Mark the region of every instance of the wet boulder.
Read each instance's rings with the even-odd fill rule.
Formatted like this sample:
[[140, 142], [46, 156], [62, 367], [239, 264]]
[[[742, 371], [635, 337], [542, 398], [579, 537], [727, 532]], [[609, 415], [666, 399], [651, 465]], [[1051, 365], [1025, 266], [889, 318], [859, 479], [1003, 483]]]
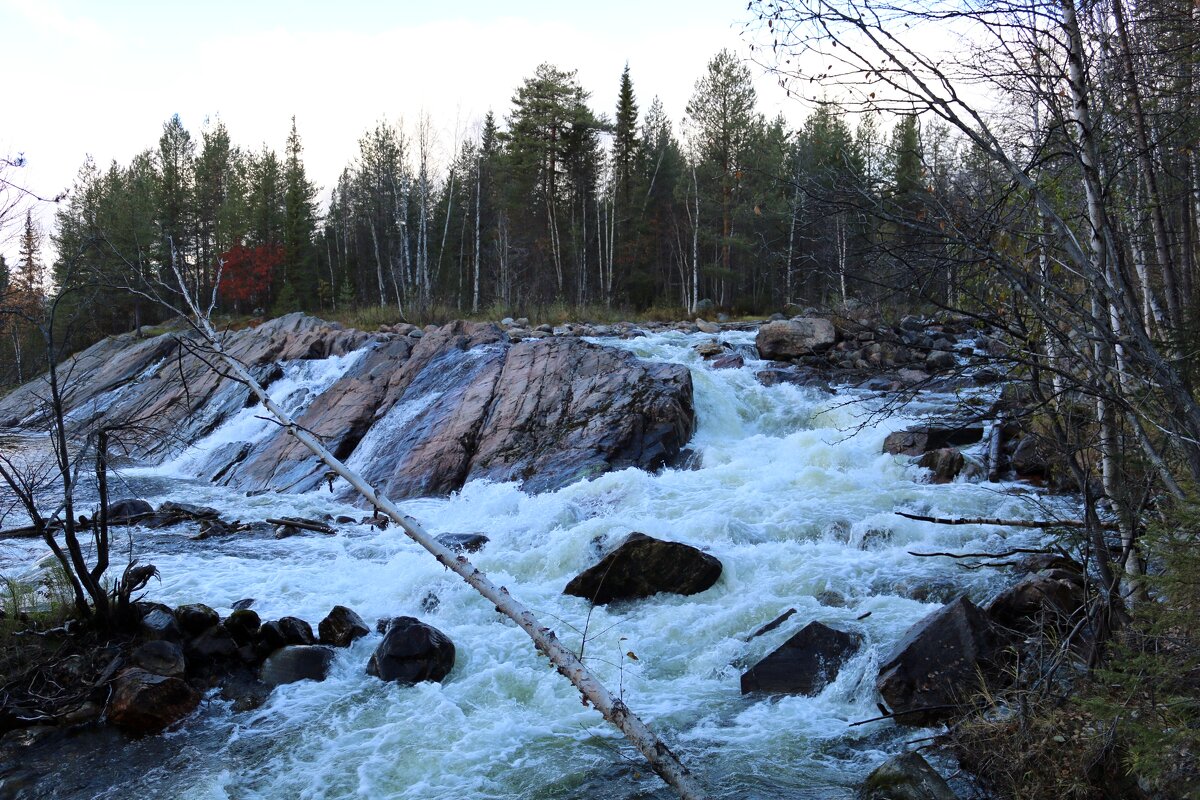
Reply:
[[980, 690], [980, 675], [989, 671], [998, 646], [996, 633], [987, 614], [965, 597], [960, 597], [913, 625], [882, 661], [875, 685], [900, 724], [926, 725], [950, 718]]
[[564, 594], [585, 598], [597, 604], [648, 597], [661, 592], [690, 595], [705, 591], [716, 583], [722, 572], [722, 564], [718, 559], [689, 545], [656, 539], [635, 531], [599, 562], [571, 580], [564, 590]]
[[449, 673], [455, 664], [455, 648], [451, 640], [439, 630], [412, 617], [397, 617], [389, 623], [386, 634], [369, 661], [367, 673], [382, 680], [408, 684], [413, 684], [424, 681], [442, 681]]
[[942, 777], [937, 773], [919, 753], [914, 751], [901, 754], [888, 759], [868, 776], [859, 792], [859, 800], [958, 800], [957, 796]]
[[837, 630], [814, 620], [807, 625], [741, 676], [741, 694], [757, 692], [810, 695], [816, 695], [836, 678], [842, 666], [862, 645], [861, 634]]
[[277, 620], [261, 624], [259, 631], [260, 640], [264, 647], [269, 651], [288, 645], [313, 645], [317, 643], [311, 627], [306, 621], [292, 616], [286, 616]]
[[204, 604], [186, 604], [175, 608], [175, 616], [180, 626], [186, 634], [193, 636], [203, 632], [220, 622], [220, 618], [216, 611]]
[[276, 651], [265, 660], [260, 671], [260, 679], [268, 688], [304, 680], [324, 681], [327, 675], [333, 660], [333, 652], [327, 647], [316, 645], [294, 645], [284, 647]]
[[965, 465], [965, 458], [959, 450], [947, 447], [929, 451], [923, 454], [918, 461], [918, 466], [931, 470], [930, 482], [936, 484], [944, 484], [953, 481], [962, 471]]
[[965, 423], [957, 425], [922, 425], [891, 433], [886, 437], [882, 451], [894, 455], [921, 455], [930, 451], [951, 447], [965, 446], [979, 442], [983, 437], [983, 425], [976, 423]]
[[339, 647], [347, 647], [355, 640], [369, 634], [370, 629], [359, 615], [352, 610], [344, 606], [338, 605], [333, 608], [325, 618], [321, 620], [318, 626], [319, 641], [323, 644]]
[[185, 681], [179, 678], [156, 674], [140, 668], [131, 668], [120, 673], [114, 681], [106, 709], [108, 720], [126, 732], [140, 735], [159, 733], [190, 714], [199, 704], [200, 694]]
[[217, 624], [212, 626], [187, 642], [185, 652], [189, 660], [198, 664], [209, 664], [229, 659], [236, 655], [238, 646], [228, 630], [222, 625]]
[[483, 533], [448, 533], [437, 536], [436, 540], [444, 546], [451, 550], [470, 553], [477, 552], [491, 540]]
[[1009, 459], [1013, 471], [1020, 477], [1041, 477], [1049, 475], [1053, 469], [1054, 455], [1048, 442], [1036, 434], [1026, 434], [1019, 439], [1014, 450]]
[[932, 372], [938, 372], [950, 369], [954, 367], [956, 363], [956, 359], [953, 353], [945, 350], [932, 350], [927, 356], [924, 363], [926, 369]]
[[1082, 573], [1060, 568], [1046, 570], [1027, 577], [999, 593], [986, 607], [987, 614], [996, 624], [1010, 630], [1024, 632], [1044, 624], [1064, 629], [1083, 608], [1086, 598]]
[[130, 664], [151, 673], [168, 677], [184, 678], [186, 670], [186, 662], [182, 648], [176, 643], [163, 640], [156, 640], [143, 643], [130, 654]]
[[826, 319], [813, 317], [802, 317], [789, 320], [769, 322], [761, 326], [756, 336], [755, 344], [761, 357], [770, 360], [785, 361], [813, 353], [826, 351], [836, 343], [837, 335], [832, 322]]
[[713, 369], [739, 369], [744, 367], [744, 359], [742, 355], [733, 353], [729, 353], [717, 357], [712, 360], [711, 365]]
[[224, 626], [239, 645], [244, 645], [250, 643], [258, 636], [261, 625], [260, 616], [250, 608], [241, 608], [234, 610], [224, 622]]
[[142, 614], [139, 625], [139, 631], [143, 638], [154, 640], [180, 641], [183, 637], [183, 632], [173, 612], [165, 606], [157, 604], [146, 604], [140, 608]]
[[132, 524], [137, 521], [151, 516], [154, 512], [153, 506], [147, 501], [140, 499], [124, 499], [108, 504], [108, 524], [119, 525]]

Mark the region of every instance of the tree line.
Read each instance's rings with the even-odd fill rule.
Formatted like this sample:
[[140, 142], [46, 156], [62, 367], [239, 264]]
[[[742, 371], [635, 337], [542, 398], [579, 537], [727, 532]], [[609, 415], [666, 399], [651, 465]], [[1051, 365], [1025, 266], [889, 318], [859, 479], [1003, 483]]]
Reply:
[[[160, 274], [175, 262], [202, 296], [221, 278], [220, 306], [227, 311], [319, 311], [376, 305], [395, 307], [400, 315], [439, 306], [464, 313], [531, 308], [553, 303], [641, 310], [657, 305], [688, 313], [703, 299], [736, 311], [767, 311], [792, 303], [824, 303], [863, 294], [869, 284], [860, 257], [870, 233], [865, 217], [840, 207], [850, 194], [900, 194], [921, 183], [920, 127], [913, 115], [871, 115], [854, 124], [836, 103], [821, 104], [797, 131], [759, 112], [750, 68], [727, 50], [711, 58], [677, 126], [656, 97], [642, 111], [628, 66], [620, 76], [618, 103], [611, 115], [593, 109], [575, 74], [544, 63], [517, 88], [503, 118], [489, 112], [474, 133], [453, 143], [452, 158], [438, 160], [433, 122], [424, 114], [409, 128], [384, 120], [365, 132], [322, 207], [304, 165], [302, 141], [294, 119], [283, 153], [238, 146], [220, 119], [206, 124], [197, 137], [176, 116], [166, 121], [157, 144], [122, 164], [85, 163], [51, 233], [56, 251], [55, 280], [61, 287], [72, 279], [122, 287]], [[154, 313], [126, 293], [97, 291], [89, 295], [96, 332], [117, 332], [151, 320]]]

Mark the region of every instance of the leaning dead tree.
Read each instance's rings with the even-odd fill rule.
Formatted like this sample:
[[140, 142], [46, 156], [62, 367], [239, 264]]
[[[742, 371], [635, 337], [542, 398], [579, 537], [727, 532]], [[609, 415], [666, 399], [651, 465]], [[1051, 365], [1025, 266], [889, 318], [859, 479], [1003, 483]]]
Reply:
[[646, 759], [653, 770], [685, 800], [697, 800], [708, 796], [695, 777], [661, 738], [598, 679], [572, 650], [560, 642], [553, 630], [541, 624], [531, 610], [510, 594], [506, 586], [498, 586], [464, 556], [447, 548], [426, 532], [417, 520], [404, 514], [394, 502], [376, 490], [323, 446], [321, 442], [274, 403], [261, 385], [238, 359], [225, 351], [221, 336], [210, 320], [220, 282], [220, 268], [207, 309], [203, 308], [189, 289], [183, 274], [177, 266], [171, 265], [176, 285], [165, 295], [166, 285], [158, 284], [142, 294], [166, 305], [188, 321], [213, 359], [224, 363], [229, 377], [245, 385], [282, 426], [331, 470], [350, 484], [372, 507], [392, 520], [414, 541], [436, 558], [439, 563], [459, 576], [527, 634], [539, 652], [547, 657], [558, 672], [579, 690], [585, 704], [590, 703], [605, 719], [618, 728]]

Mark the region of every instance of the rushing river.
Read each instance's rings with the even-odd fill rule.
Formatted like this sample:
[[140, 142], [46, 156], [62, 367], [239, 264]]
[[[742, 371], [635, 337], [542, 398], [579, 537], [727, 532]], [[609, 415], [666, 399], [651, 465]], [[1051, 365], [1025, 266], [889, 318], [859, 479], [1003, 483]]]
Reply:
[[[982, 601], [1000, 585], [996, 572], [964, 570], [948, 559], [912, 557], [908, 551], [997, 550], [1030, 543], [1035, 534], [990, 527], [945, 527], [902, 519], [894, 508], [948, 516], [1020, 517], [1034, 514], [1025, 489], [1014, 484], [958, 482], [932, 486], [908, 459], [880, 453], [885, 435], [912, 422], [903, 418], [872, 419], [870, 395], [758, 383], [750, 333], [728, 332], [720, 337], [748, 355], [745, 369], [712, 370], [691, 348], [701, 337], [669, 333], [615, 343], [643, 357], [685, 363], [693, 370], [697, 419], [692, 468], [651, 474], [630, 469], [533, 497], [511, 484], [472, 483], [450, 497], [401, 504], [433, 533], [481, 531], [492, 540], [472, 560], [529, 606], [570, 645], [582, 644], [589, 666], [665, 737], [719, 798], [849, 798], [867, 771], [923, 733], [884, 722], [850, 725], [878, 715], [874, 682], [879, 660], [908, 627], [960, 591]], [[671, 796], [615, 731], [535, 652], [526, 636], [398, 531], [343, 524], [338, 536], [306, 535], [278, 541], [261, 535], [190, 541], [191, 529], [133, 530], [137, 558], [158, 565], [163, 581], [151, 585], [152, 598], [172, 605], [202, 601], [226, 615], [238, 599], [251, 598], [263, 619], [296, 614], [315, 625], [336, 603], [353, 608], [367, 619], [415, 615], [450, 635], [457, 648], [457, 665], [444, 683], [400, 688], [364, 674], [377, 633], [338, 653], [328, 680], [281, 686], [258, 711], [236, 713], [214, 693], [177, 732], [136, 742], [108, 736], [104, 750], [44, 778], [32, 796], [134, 798], [654, 798]], [[721, 559], [725, 571], [716, 586], [697, 596], [668, 596], [592, 609], [582, 600], [560, 594], [566, 582], [634, 530], [698, 546]], [[741, 696], [739, 674], [813, 619], [865, 635], [866, 645], [818, 697]], [[185, 453], [167, 466], [123, 472], [112, 494], [211, 505], [229, 520], [364, 513], [334, 500], [328, 488], [311, 494], [246, 496], [196, 481], [188, 468], [195, 454]], [[328, 385], [345, 367], [346, 358], [304, 363], [271, 389], [300, 403], [306, 387]], [[29, 541], [0, 541], [0, 574], [23, 574], [45, 553]], [[253, 440], [262, 424], [250, 412], [225, 423], [205, 445]], [[747, 635], [791, 607], [798, 613], [777, 630], [747, 643]], [[842, 595], [843, 608], [817, 602], [825, 591]], [[930, 397], [921, 411], [934, 411], [954, 398]]]

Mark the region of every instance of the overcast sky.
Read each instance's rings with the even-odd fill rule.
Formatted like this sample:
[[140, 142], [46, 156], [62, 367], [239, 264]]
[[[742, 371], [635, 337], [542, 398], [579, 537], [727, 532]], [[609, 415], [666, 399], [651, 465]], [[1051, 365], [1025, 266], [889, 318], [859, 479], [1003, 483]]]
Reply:
[[[457, 1], [453, 3], [343, 0], [337, 3], [211, 0], [197, 4], [159, 1], [0, 0], [0, 36], [8, 97], [0, 124], [0, 155], [23, 153], [28, 161], [21, 178], [29, 188], [47, 196], [68, 188], [89, 153], [102, 167], [114, 158], [124, 164], [139, 150], [156, 145], [164, 121], [176, 113], [197, 138], [206, 118], [219, 115], [240, 146], [283, 148], [291, 115], [296, 115], [310, 177], [322, 187], [322, 202], [342, 167], [354, 156], [358, 137], [381, 116], [414, 123], [421, 110], [430, 112], [445, 156], [453, 146], [455, 128], [469, 132], [490, 107], [503, 118], [514, 90], [542, 61], [576, 71], [596, 110], [612, 114], [621, 70], [628, 61], [642, 111], [657, 94], [676, 123], [709, 58], [724, 46], [746, 56], [741, 29], [747, 17], [744, 0], [609, 0], [593, 3]], [[755, 68], [762, 111], [772, 114], [789, 106], [772, 82]], [[52, 213], [41, 214], [47, 231]]]

